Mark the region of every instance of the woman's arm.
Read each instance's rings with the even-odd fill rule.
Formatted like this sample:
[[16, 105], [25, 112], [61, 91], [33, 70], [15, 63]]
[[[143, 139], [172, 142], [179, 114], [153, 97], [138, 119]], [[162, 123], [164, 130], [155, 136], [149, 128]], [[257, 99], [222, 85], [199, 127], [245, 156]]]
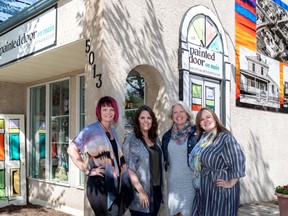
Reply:
[[222, 179], [217, 179], [216, 182], [216, 186], [219, 187], [227, 188], [231, 188], [238, 182], [239, 178], [234, 178], [228, 181], [226, 181]]
[[148, 196], [139, 180], [138, 176], [137, 175], [134, 171], [129, 168], [128, 169], [128, 170], [131, 182], [135, 189], [138, 191], [140, 199], [140, 204], [143, 208], [144, 207], [148, 208], [149, 206], [149, 200]]
[[225, 153], [223, 153], [226, 157], [227, 164], [228, 164], [231, 170], [230, 171], [231, 179], [229, 180], [217, 179], [215, 184], [219, 187], [230, 188], [231, 188], [238, 182], [239, 178], [245, 176], [245, 157], [243, 152], [239, 144], [235, 138], [230, 134], [228, 134], [225, 143], [226, 147], [225, 148]]
[[67, 152], [75, 165], [86, 175], [88, 176], [92, 176], [96, 175], [101, 176], [103, 177], [105, 172], [104, 167], [102, 166], [96, 168], [90, 169], [87, 167], [81, 156], [79, 152], [79, 150], [74, 142], [73, 143], [72, 141], [67, 150]]

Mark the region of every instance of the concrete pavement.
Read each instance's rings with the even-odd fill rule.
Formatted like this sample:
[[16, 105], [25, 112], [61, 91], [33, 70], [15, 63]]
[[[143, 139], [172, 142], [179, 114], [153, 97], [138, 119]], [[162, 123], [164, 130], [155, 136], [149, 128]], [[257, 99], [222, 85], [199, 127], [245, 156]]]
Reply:
[[[249, 203], [250, 204], [244, 204], [240, 206], [238, 212], [238, 216], [280, 216], [279, 210], [278, 206], [277, 201], [273, 201], [269, 202], [265, 202], [257, 204], [253, 204]], [[160, 211], [158, 215], [161, 216], [166, 216], [168, 215], [165, 210], [165, 206], [161, 206]], [[123, 215], [126, 216], [130, 216], [130, 213], [128, 209], [127, 212]]]
[[271, 201], [273, 202], [268, 202], [256, 204], [246, 204], [242, 205], [239, 207], [238, 216], [247, 216], [251, 215], [260, 216], [278, 216], [280, 215], [278, 205], [276, 201]]

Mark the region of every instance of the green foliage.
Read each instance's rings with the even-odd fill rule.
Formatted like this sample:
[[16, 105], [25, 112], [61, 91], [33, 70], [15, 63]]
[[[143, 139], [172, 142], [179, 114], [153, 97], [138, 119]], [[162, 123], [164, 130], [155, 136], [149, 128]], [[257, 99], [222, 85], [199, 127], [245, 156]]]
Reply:
[[288, 194], [288, 185], [284, 185], [286, 186], [277, 186], [275, 190], [276, 193], [283, 194]]
[[125, 93], [125, 112], [126, 126], [130, 127], [133, 125], [134, 115], [137, 109], [144, 104], [144, 87], [145, 85], [143, 77], [141, 77], [137, 71], [132, 71], [132, 75], [129, 75], [126, 80]]
[[132, 133], [133, 129], [134, 116], [138, 108], [144, 104], [144, 102], [145, 82], [143, 78], [136, 70], [132, 70], [126, 80], [125, 89], [125, 136], [126, 136], [131, 133]]

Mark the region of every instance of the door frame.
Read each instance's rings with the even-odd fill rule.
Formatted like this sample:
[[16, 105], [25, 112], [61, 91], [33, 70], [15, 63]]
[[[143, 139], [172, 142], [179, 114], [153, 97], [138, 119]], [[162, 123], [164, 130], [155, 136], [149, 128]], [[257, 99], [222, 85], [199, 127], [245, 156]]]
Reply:
[[[4, 207], [4, 206], [13, 204], [14, 205], [27, 205], [26, 172], [26, 151], [25, 146], [26, 148], [25, 141], [25, 120], [24, 115], [20, 114], [0, 114], [0, 119], [4, 119], [5, 125], [4, 129], [1, 129], [4, 134], [4, 161], [0, 161], [0, 169], [3, 170], [4, 168], [5, 182], [5, 198], [0, 200], [0, 207]], [[15, 133], [15, 134], [19, 133], [19, 143], [20, 147], [19, 151], [19, 159], [14, 160], [10, 160], [10, 141], [9, 135]], [[19, 120], [18, 126], [12, 126], [13, 121], [9, 120]], [[20, 171], [20, 176], [15, 175], [19, 169]], [[13, 188], [16, 184], [19, 188], [18, 189]], [[12, 192], [19, 189], [19, 192]], [[19, 180], [16, 178], [19, 177]], [[14, 181], [18, 181], [15, 183]]]

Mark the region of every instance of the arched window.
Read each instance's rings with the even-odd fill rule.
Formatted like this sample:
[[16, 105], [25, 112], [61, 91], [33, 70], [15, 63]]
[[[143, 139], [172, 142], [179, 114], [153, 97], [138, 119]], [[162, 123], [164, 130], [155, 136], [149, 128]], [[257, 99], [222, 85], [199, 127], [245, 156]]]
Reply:
[[126, 80], [125, 87], [125, 137], [130, 134], [133, 130], [133, 125], [134, 115], [136, 111], [139, 107], [145, 103], [145, 83], [144, 78], [134, 69], [130, 71]]
[[223, 46], [221, 36], [216, 25], [215, 24], [211, 19], [211, 18], [207, 16], [202, 14], [197, 14], [199, 15], [194, 16], [189, 25], [188, 30], [188, 38], [187, 36], [188, 43], [191, 43], [200, 47], [203, 47], [212, 51], [223, 53]]

